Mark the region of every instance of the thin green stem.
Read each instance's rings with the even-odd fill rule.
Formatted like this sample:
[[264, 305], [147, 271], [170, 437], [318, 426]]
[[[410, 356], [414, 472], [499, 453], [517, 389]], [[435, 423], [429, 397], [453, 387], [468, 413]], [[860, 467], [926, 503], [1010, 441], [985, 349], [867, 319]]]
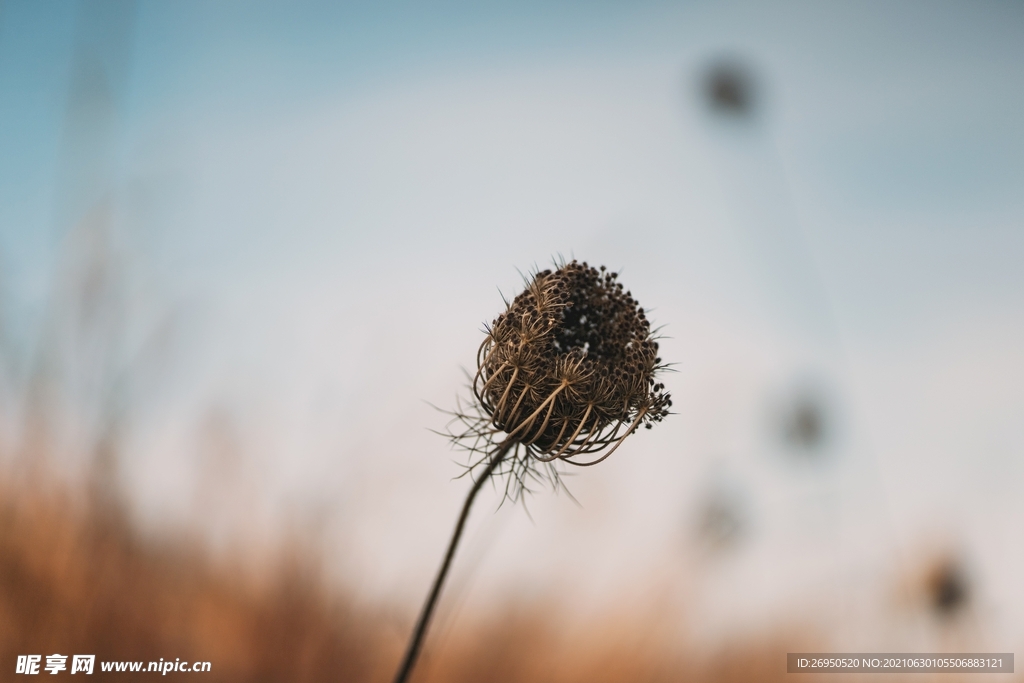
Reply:
[[394, 683], [406, 683], [414, 667], [432, 615], [459, 542], [473, 502], [478, 492], [504, 459], [515, 442], [509, 438], [502, 443], [481, 474], [474, 482], [465, 501], [445, 556], [426, 601], [422, 609], [402, 663], [394, 679]]

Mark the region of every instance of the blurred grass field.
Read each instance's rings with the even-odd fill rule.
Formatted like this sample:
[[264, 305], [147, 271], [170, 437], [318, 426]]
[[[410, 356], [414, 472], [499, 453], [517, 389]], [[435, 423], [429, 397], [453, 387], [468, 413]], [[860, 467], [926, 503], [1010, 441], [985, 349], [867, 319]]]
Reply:
[[[145, 539], [134, 528], [126, 512], [117, 504], [94, 493], [54, 484], [39, 473], [15, 479], [8, 473], [0, 482], [0, 657], [7, 681], [19, 654], [96, 654], [97, 661], [174, 659], [211, 661], [212, 669], [205, 681], [388, 681], [392, 673], [413, 615], [396, 618], [394, 609], [359, 607], [343, 589], [323, 583], [313, 549], [278, 550], [257, 569], [210, 559], [200, 543], [183, 538]], [[784, 649], [765, 643], [738, 644], [712, 657], [700, 657], [657, 637], [657, 621], [610, 611], [607, 618], [569, 632], [558, 632], [557, 617], [533, 601], [517, 608], [514, 600], [492, 615], [469, 616], [450, 630], [440, 650], [428, 644], [416, 681], [713, 681], [782, 680], [785, 676]], [[122, 673], [102, 673], [96, 663], [96, 680], [126, 680]]]
[[[91, 488], [59, 486], [38, 471], [29, 476], [6, 474], [0, 481], [0, 659], [8, 681], [18, 654], [96, 654], [96, 680], [126, 680], [124, 674], [100, 672], [99, 661], [151, 661], [161, 658], [212, 662], [209, 681], [389, 681], [414, 615], [393, 605], [366, 606], [342, 587], [325, 583], [315, 548], [301, 545], [271, 551], [256, 564], [245, 565], [221, 558], [214, 561], [200, 542], [187, 537], [151, 538], [138, 533], [123, 506]], [[505, 605], [488, 614], [467, 614], [427, 647], [414, 680], [425, 682], [561, 682], [666, 681], [784, 681], [786, 651], [813, 647], [814, 638], [794, 627], [726, 643], [715, 652], [702, 652], [666, 635], [658, 615], [617, 605], [611, 596], [603, 617], [567, 629], [555, 601], [518, 602], [511, 595]], [[801, 674], [800, 681], [824, 680], [829, 677]], [[960, 680], [956, 675], [942, 675], [942, 681]]]

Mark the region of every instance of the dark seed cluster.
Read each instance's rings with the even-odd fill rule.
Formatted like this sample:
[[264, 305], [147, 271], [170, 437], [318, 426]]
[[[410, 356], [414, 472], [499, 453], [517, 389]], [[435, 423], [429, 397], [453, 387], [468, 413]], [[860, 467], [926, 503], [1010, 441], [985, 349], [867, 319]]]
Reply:
[[664, 368], [644, 310], [611, 272], [573, 261], [556, 269], [539, 271], [502, 314], [494, 320], [479, 351], [472, 389], [487, 426], [470, 431], [487, 442], [502, 433], [515, 444], [513, 463], [529, 474], [531, 459], [542, 462], [561, 460], [578, 465], [591, 465], [608, 457], [623, 439], [643, 425], [649, 428], [666, 416], [672, 400], [656, 376]]

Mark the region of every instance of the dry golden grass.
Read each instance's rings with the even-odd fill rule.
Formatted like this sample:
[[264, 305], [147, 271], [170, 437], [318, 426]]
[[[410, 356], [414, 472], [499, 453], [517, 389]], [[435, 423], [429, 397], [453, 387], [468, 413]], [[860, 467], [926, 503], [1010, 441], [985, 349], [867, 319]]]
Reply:
[[[202, 681], [390, 681], [412, 622], [398, 624], [379, 613], [356, 607], [351, 597], [316, 580], [316, 563], [298, 551], [269, 576], [256, 581], [248, 572], [213, 564], [197, 545], [183, 540], [143, 541], [119, 507], [38, 483], [16, 488], [0, 479], [0, 681], [21, 679], [13, 674], [17, 654], [95, 654], [101, 660], [153, 661], [159, 658], [212, 661], [212, 670]], [[613, 614], [598, 622], [565, 630], [550, 608], [532, 605], [501, 609], [484, 622], [467, 615], [441, 642], [428, 643], [413, 680], [419, 683], [537, 682], [554, 683], [781, 681], [785, 678], [785, 644], [781, 639], [739, 644], [705, 658], [664, 636], [658, 621]], [[94, 680], [135, 680], [131, 674], [101, 672], [97, 663]], [[821, 679], [802, 673], [801, 683]], [[169, 673], [170, 678], [195, 676], [187, 673]], [[871, 683], [880, 683], [884, 677], [870, 676]]]
[[[380, 621], [360, 613], [304, 574], [300, 563], [291, 563], [262, 585], [229, 571], [215, 569], [197, 548], [183, 541], [153, 545], [140, 539], [119, 509], [86, 501], [58, 490], [21, 495], [4, 486], [0, 490], [0, 663], [5, 681], [19, 654], [97, 654], [97, 660], [155, 660], [163, 658], [211, 661], [214, 670], [203, 678], [213, 681], [321, 681], [328, 671], [334, 680], [371, 680], [389, 661], [382, 661]], [[111, 674], [110, 679], [126, 680], [125, 674]]]

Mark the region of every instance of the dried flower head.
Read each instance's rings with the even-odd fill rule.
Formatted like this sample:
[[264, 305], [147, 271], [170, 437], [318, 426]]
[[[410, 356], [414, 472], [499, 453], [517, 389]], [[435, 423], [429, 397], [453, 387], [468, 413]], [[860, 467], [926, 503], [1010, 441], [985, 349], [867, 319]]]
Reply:
[[471, 382], [476, 414], [455, 413], [467, 430], [453, 437], [473, 452], [485, 456], [472, 466], [486, 462], [495, 451], [495, 441], [511, 442], [498, 473], [507, 475], [506, 495], [515, 498], [539, 473], [537, 463], [548, 463], [547, 473], [557, 485], [558, 475], [552, 464], [558, 460], [585, 467], [605, 460], [629, 434], [663, 419], [672, 403], [657, 375], [664, 368], [644, 310], [616, 278], [618, 274], [573, 261], [556, 269], [537, 272], [524, 289], [491, 324], [477, 354], [477, 370]]

